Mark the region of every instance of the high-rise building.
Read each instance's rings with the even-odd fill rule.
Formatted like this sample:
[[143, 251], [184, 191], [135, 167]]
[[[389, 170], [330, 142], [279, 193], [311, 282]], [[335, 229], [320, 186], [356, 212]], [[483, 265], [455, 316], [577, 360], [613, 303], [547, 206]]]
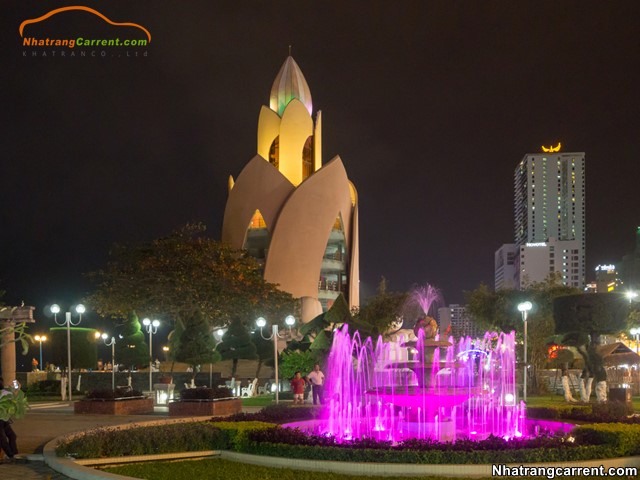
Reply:
[[617, 272], [616, 265], [612, 264], [606, 264], [602, 265], [595, 266], [595, 274], [596, 278], [595, 285], [595, 293], [607, 293], [616, 291], [620, 288], [622, 283]]
[[310, 320], [331, 306], [341, 292], [351, 308], [359, 305], [359, 248], [357, 191], [347, 176], [345, 168], [339, 156], [322, 165], [321, 112], [317, 112], [314, 119], [310, 89], [297, 63], [290, 55], [285, 61], [272, 85], [269, 106], [263, 106], [258, 119], [257, 154], [244, 168], [236, 180], [229, 178], [229, 192], [222, 229], [222, 240], [234, 247], [245, 249], [264, 265], [264, 278], [302, 300], [302, 321]]
[[441, 336], [452, 336], [456, 338], [464, 336], [469, 336], [473, 338], [481, 337], [484, 333], [476, 324], [471, 316], [467, 313], [465, 305], [452, 304], [447, 307], [442, 307], [438, 309], [439, 330]]
[[516, 289], [519, 287], [518, 282], [518, 271], [517, 267], [518, 257], [518, 247], [514, 244], [504, 244], [495, 252], [494, 261], [494, 273], [495, 271], [494, 287], [496, 291], [504, 289]]
[[620, 266], [621, 279], [626, 289], [635, 290], [640, 289], [640, 227], [637, 226], [635, 247], [634, 251], [629, 253], [623, 257]]
[[558, 269], [558, 257], [554, 258], [552, 271], [551, 258], [547, 257], [544, 266], [534, 266], [540, 251], [536, 250], [524, 266], [520, 265], [520, 289], [523, 285], [523, 273], [528, 273], [528, 283], [541, 281], [553, 271], [561, 272], [564, 285], [585, 287], [585, 260], [586, 248], [585, 225], [585, 152], [562, 153], [558, 152], [527, 153], [515, 169], [514, 177], [515, 245], [520, 248], [520, 259], [522, 263], [523, 246], [526, 257], [530, 245], [539, 248], [542, 244], [553, 244], [555, 257], [559, 250], [569, 252], [567, 265]]

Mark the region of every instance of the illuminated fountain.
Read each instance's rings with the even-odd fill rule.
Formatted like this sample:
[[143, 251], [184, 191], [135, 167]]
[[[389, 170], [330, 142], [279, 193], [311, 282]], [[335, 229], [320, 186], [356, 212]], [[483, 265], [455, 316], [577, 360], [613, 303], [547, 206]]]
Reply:
[[416, 323], [415, 335], [399, 335], [394, 342], [384, 342], [380, 337], [374, 344], [370, 338], [362, 341], [358, 332], [350, 334], [347, 325], [335, 333], [326, 371], [325, 406], [321, 421], [315, 427], [316, 432], [344, 439], [361, 438], [374, 438], [396, 442], [410, 438], [429, 438], [441, 441], [454, 441], [459, 438], [485, 438], [491, 434], [507, 438], [523, 436], [525, 416], [524, 403], [516, 402], [516, 376], [515, 333], [486, 333], [483, 337], [440, 340], [437, 335], [437, 324], [428, 314], [437, 292], [428, 287], [419, 292], [417, 300], [426, 317]]

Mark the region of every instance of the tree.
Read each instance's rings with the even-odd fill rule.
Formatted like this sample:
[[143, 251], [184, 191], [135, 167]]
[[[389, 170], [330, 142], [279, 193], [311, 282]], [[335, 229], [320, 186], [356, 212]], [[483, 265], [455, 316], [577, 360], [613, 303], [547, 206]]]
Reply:
[[533, 367], [531, 387], [534, 392], [539, 386], [538, 371], [544, 367], [548, 357], [548, 348], [549, 338], [555, 333], [555, 324], [553, 312], [553, 303], [554, 299], [579, 292], [577, 289], [563, 285], [560, 276], [555, 274], [550, 274], [544, 281], [531, 284], [524, 290], [505, 289], [494, 292], [487, 285], [482, 284], [474, 291], [466, 292], [467, 302], [467, 310], [476, 322], [489, 330], [496, 330], [508, 332], [513, 330], [523, 335], [523, 324], [521, 315], [516, 306], [526, 300], [531, 301], [533, 307], [528, 316], [528, 362]]
[[214, 363], [221, 359], [220, 353], [214, 350], [216, 346], [210, 327], [200, 312], [194, 312], [191, 318], [186, 319], [186, 326], [185, 331], [181, 332], [174, 356], [176, 360], [190, 365], [193, 371], [192, 380], [194, 380], [197, 372], [197, 367], [203, 364]]
[[258, 314], [272, 318], [283, 318], [294, 309], [294, 300], [290, 294], [278, 290], [277, 286], [264, 281], [261, 264], [244, 253], [205, 236], [206, 227], [202, 224], [188, 224], [166, 237], [139, 245], [113, 246], [107, 268], [88, 274], [97, 286], [88, 299], [100, 315], [124, 318], [132, 309], [150, 317], [166, 319], [174, 325], [193, 317], [194, 312], [200, 312], [211, 327], [225, 327], [235, 316], [251, 322]]
[[[90, 328], [70, 327], [71, 369], [92, 369], [97, 367], [97, 351], [96, 336], [97, 330]], [[67, 327], [55, 327], [50, 329], [52, 353], [52, 362], [64, 369], [68, 366], [67, 346]]]
[[272, 340], [267, 340], [258, 335], [254, 335], [253, 342], [256, 348], [256, 352], [258, 360], [255, 377], [258, 378], [263, 364], [274, 366], [274, 348]]
[[120, 337], [115, 344], [116, 356], [117, 362], [131, 368], [140, 365], [145, 365], [149, 363], [149, 348], [145, 341], [138, 315], [134, 311], [129, 314], [128, 319], [118, 327]]
[[303, 377], [312, 371], [315, 364], [318, 363], [318, 357], [311, 351], [307, 351], [303, 352], [297, 351], [295, 352], [283, 352], [279, 362], [279, 368], [281, 377], [287, 379], [292, 379], [296, 371], [300, 371]]
[[401, 316], [403, 307], [407, 300], [409, 294], [405, 293], [389, 292], [387, 289], [387, 280], [382, 276], [378, 286], [376, 295], [370, 298], [365, 305], [359, 308], [354, 308], [351, 313], [352, 318], [347, 321], [352, 329], [358, 330], [363, 337], [371, 336], [374, 340], [380, 335], [385, 335]]
[[242, 359], [253, 360], [257, 358], [256, 348], [246, 327], [243, 323], [239, 316], [231, 321], [227, 330], [222, 338], [222, 342], [218, 346], [217, 350], [220, 354], [223, 360], [232, 360], [232, 369], [231, 376], [235, 377], [237, 368], [238, 360]]
[[591, 391], [591, 381], [596, 380], [596, 393], [598, 400], [606, 400], [606, 381], [607, 377], [602, 358], [597, 351], [597, 347], [600, 343], [600, 335], [608, 333], [617, 333], [625, 329], [627, 317], [627, 306], [616, 295], [606, 294], [579, 294], [556, 298], [553, 305], [557, 326], [558, 333], [564, 334], [562, 344], [575, 347], [584, 359], [585, 367], [582, 375], [581, 390], [581, 397], [583, 401], [588, 401]]

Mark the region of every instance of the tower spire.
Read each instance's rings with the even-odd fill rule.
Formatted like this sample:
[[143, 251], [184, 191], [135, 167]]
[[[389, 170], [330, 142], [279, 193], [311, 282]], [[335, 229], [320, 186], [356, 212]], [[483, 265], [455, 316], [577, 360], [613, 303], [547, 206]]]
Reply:
[[312, 100], [310, 90], [302, 72], [292, 56], [289, 55], [282, 66], [272, 86], [270, 96], [270, 108], [280, 116], [283, 114], [284, 110], [291, 100], [297, 99], [304, 104], [310, 115], [312, 114]]

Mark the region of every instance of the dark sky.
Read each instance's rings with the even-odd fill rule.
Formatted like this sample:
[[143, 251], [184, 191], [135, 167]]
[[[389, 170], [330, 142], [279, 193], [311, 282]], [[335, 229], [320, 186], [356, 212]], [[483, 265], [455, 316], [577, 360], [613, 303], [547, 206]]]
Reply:
[[[640, 1], [627, 1], [321, 1], [135, 1], [83, 2], [116, 22], [139, 22], [153, 34], [145, 58], [96, 58], [24, 57], [19, 25], [68, 2], [8, 0], [0, 8], [0, 110], [2, 114], [0, 176], [0, 289], [8, 290], [5, 300], [43, 307], [55, 300], [65, 305], [78, 300], [90, 288], [82, 274], [104, 265], [110, 244], [155, 239], [191, 220], [205, 221], [212, 236], [219, 239], [229, 174], [236, 176], [256, 152], [257, 117], [290, 45], [312, 91], [314, 109], [323, 111], [323, 152], [325, 162], [339, 153], [359, 192], [362, 295], [369, 295], [383, 274], [396, 291], [429, 282], [443, 289], [446, 303], [463, 302], [463, 291], [475, 288], [481, 281], [493, 285], [493, 251], [513, 239], [513, 170], [524, 154], [561, 141], [565, 151], [586, 151], [587, 251], [588, 278], [596, 264], [613, 262], [633, 248], [635, 227], [640, 224], [638, 181], [640, 174]], [[112, 27], [86, 12], [66, 12], [26, 28], [29, 35], [122, 36], [127, 27]]]

